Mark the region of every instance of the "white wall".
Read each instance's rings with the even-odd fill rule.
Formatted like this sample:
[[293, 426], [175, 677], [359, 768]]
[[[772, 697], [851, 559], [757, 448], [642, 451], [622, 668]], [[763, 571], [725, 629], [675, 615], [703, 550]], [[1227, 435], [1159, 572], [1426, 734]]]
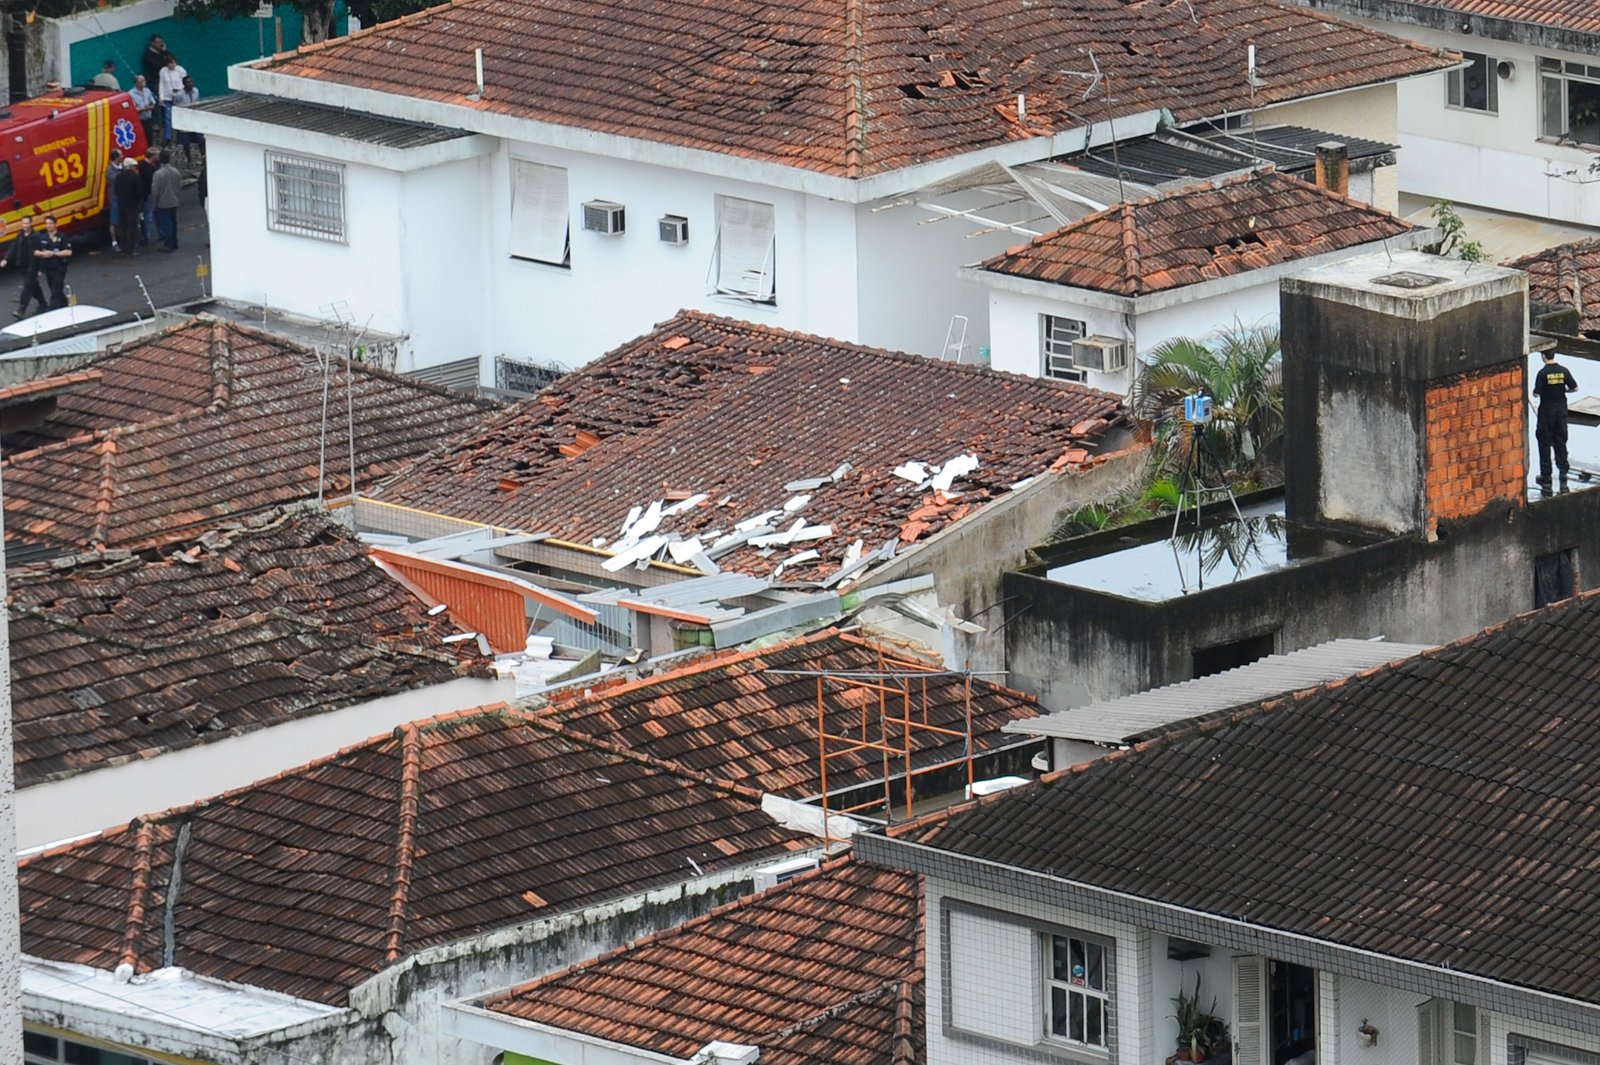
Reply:
[[[352, 163], [346, 167], [347, 244], [267, 230], [265, 161], [262, 146], [220, 138], [207, 138], [207, 155], [214, 293], [219, 296], [316, 318], [326, 317], [325, 305], [343, 301], [356, 321], [382, 333], [403, 334], [408, 330], [401, 271], [402, 197], [401, 173]], [[442, 233], [439, 255], [446, 250]]]
[[17, 846], [25, 849], [126, 823], [136, 816], [158, 812], [220, 794], [291, 769], [414, 720], [506, 700], [513, 695], [514, 681], [466, 678], [385, 697], [330, 712], [314, 714], [230, 738], [98, 770], [21, 790], [16, 796]]
[[976, 362], [980, 347], [993, 344], [988, 302], [982, 290], [957, 280], [956, 267], [983, 261], [1029, 239], [1008, 229], [976, 235], [984, 226], [962, 218], [935, 219], [936, 214], [911, 202], [875, 211], [866, 206], [859, 208], [860, 342], [883, 348], [940, 356], [954, 315], [965, 315], [968, 319], [963, 362]]
[[1060, 300], [999, 290], [990, 292], [990, 364], [996, 369], [1038, 377], [1042, 373], [1040, 314], [1054, 314], [1084, 320], [1089, 333], [1129, 339], [1129, 371], [1113, 374], [1089, 373], [1085, 384], [1118, 394], [1129, 393], [1134, 358], [1148, 355], [1156, 346], [1169, 339], [1187, 336], [1199, 339], [1237, 320], [1247, 326], [1278, 320], [1278, 283], [1274, 280], [1125, 317], [1121, 312], [1073, 301], [1074, 290], [1062, 287]]
[[[927, 1065], [1016, 1065], [1039, 1058], [1028, 1049], [1040, 1040], [1043, 1022], [1042, 961], [1037, 943], [1040, 927], [1060, 927], [1114, 939], [1114, 1021], [1118, 1061], [1127, 1064], [1162, 1061], [1169, 1050], [1150, 1042], [1154, 1019], [1168, 1010], [1171, 1004], [1151, 999], [1148, 977], [1152, 935], [1129, 926], [1013, 898], [999, 899], [985, 892], [929, 877], [925, 880], [927, 955]], [[1028, 924], [1006, 924], [992, 916], [972, 923], [979, 933], [988, 925], [993, 935], [985, 942], [971, 934], [954, 938], [949, 956], [951, 983], [972, 993], [1005, 988], [1011, 999], [989, 993], [987, 1015], [971, 1012], [983, 1004], [966, 1006], [965, 1027], [982, 1023], [1000, 1039], [995, 1045], [946, 1034], [944, 944], [940, 942], [947, 899], [985, 907], [1003, 906]], [[1019, 1041], [1022, 1011], [1030, 1011], [1033, 1019], [1028, 1043]], [[1009, 1000], [1021, 996], [1024, 987], [1028, 996], [1020, 1003]]]
[[[1069, 294], [1072, 290], [1063, 289], [1060, 300], [993, 289], [989, 295], [989, 324], [990, 364], [993, 369], [1035, 377], [1043, 376], [1042, 340], [1040, 315], [1049, 314], [1084, 320], [1088, 335], [1102, 335], [1123, 338], [1129, 342], [1130, 365], [1137, 348], [1143, 348], [1146, 339], [1141, 335], [1135, 337], [1131, 323], [1118, 311], [1073, 302]], [[1111, 374], [1089, 373], [1084, 384], [1120, 395], [1129, 393], [1131, 376], [1125, 371]]]
[[1365, 20], [1368, 26], [1434, 47], [1477, 52], [1513, 62], [1516, 68], [1513, 78], [1498, 80], [1498, 114], [1491, 114], [1446, 107], [1445, 73], [1414, 79], [1399, 84], [1399, 182], [1402, 192], [1513, 213], [1587, 225], [1600, 225], [1600, 196], [1595, 195], [1594, 186], [1556, 176], [1577, 169], [1581, 176], [1595, 157], [1590, 151], [1540, 140], [1538, 59], [1541, 55], [1593, 64], [1594, 56], [1535, 49], [1520, 44], [1393, 23]]
[[491, 243], [490, 216], [482, 207], [489, 200], [495, 163], [492, 157], [476, 157], [405, 173], [401, 179], [401, 209], [398, 216], [400, 252], [392, 267], [399, 275], [401, 306], [409, 335], [401, 370], [484, 355], [479, 368], [485, 383], [493, 383], [493, 353], [490, 347], [491, 322], [490, 262], [480, 251]]

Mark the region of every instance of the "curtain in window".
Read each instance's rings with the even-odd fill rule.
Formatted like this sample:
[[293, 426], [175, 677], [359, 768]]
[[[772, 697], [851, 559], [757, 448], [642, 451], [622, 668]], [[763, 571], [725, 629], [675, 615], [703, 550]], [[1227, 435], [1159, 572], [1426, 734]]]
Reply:
[[563, 168], [514, 159], [512, 173], [512, 201], [510, 239], [510, 254], [514, 257], [567, 266], [569, 259], [569, 212], [567, 171]]

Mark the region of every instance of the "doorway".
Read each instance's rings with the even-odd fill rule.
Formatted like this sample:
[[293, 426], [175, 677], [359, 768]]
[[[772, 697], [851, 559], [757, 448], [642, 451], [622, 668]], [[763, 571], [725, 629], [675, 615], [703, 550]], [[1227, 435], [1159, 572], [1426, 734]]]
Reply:
[[1270, 965], [1269, 1015], [1270, 1019], [1270, 1065], [1309, 1065], [1315, 1061], [1317, 1001], [1317, 983], [1315, 970], [1309, 967], [1274, 961]]

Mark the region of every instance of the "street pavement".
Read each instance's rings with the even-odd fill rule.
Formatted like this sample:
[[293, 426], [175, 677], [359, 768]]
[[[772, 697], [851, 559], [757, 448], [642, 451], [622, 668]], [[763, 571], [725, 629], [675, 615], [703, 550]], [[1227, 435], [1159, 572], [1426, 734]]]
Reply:
[[[158, 308], [191, 303], [210, 294], [210, 277], [199, 275], [208, 271], [210, 261], [209, 230], [193, 184], [185, 184], [178, 213], [179, 249], [168, 253], [150, 248], [131, 258], [112, 253], [109, 240], [104, 233], [79, 235], [73, 239], [74, 252], [66, 281], [78, 304], [101, 306], [147, 318], [152, 316], [151, 304]], [[0, 271], [0, 325], [10, 324], [22, 276], [14, 269]]]

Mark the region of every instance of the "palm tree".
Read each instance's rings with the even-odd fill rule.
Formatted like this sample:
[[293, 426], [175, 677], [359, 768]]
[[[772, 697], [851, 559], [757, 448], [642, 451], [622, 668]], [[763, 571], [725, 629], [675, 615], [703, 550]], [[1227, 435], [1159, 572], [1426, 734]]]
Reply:
[[1133, 401], [1137, 414], [1155, 424], [1158, 464], [1166, 470], [1185, 468], [1197, 458], [1190, 452], [1196, 438], [1183, 416], [1184, 397], [1200, 393], [1213, 399], [1213, 419], [1202, 435], [1206, 459], [1214, 461], [1230, 482], [1261, 482], [1271, 469], [1284, 428], [1279, 329], [1275, 323], [1246, 326], [1236, 321], [1201, 340], [1188, 337], [1171, 338], [1153, 349], [1135, 381]]

